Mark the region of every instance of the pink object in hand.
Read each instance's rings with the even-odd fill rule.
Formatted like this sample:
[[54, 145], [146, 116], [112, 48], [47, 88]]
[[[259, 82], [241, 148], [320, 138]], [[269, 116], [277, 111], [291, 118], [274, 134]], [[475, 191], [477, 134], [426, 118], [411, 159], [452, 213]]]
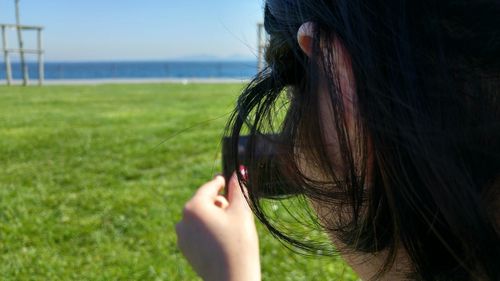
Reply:
[[247, 169], [244, 165], [240, 165], [239, 167], [239, 171], [242, 176], [244, 180], [244, 181], [248, 181], [248, 174]]

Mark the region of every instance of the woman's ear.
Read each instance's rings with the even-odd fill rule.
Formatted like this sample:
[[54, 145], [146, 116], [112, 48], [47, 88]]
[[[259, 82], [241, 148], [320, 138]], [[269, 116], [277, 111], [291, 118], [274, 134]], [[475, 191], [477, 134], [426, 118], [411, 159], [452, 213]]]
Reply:
[[314, 30], [315, 25], [311, 22], [306, 22], [301, 25], [298, 31], [297, 36], [298, 43], [303, 52], [309, 57], [313, 56], [312, 55], [313, 50]]

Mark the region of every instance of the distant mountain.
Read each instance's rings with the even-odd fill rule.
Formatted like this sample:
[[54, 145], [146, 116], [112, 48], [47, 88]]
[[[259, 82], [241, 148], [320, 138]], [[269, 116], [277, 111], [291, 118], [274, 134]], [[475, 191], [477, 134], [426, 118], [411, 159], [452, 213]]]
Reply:
[[[200, 54], [198, 55], [194, 55], [178, 57], [169, 58], [145, 59], [140, 59], [136, 58], [130, 59], [129, 58], [109, 60], [77, 60], [79, 59], [71, 60], [46, 60], [47, 63], [107, 63], [130, 62], [256, 62], [257, 58], [254, 56], [248, 56], [237, 54], [232, 55], [228, 56], [219, 56], [204, 54]], [[37, 61], [29, 58], [27, 60], [28, 63], [37, 63]], [[15, 59], [10, 61], [13, 63], [20, 63]], [[3, 58], [0, 58], [0, 67], [3, 62]]]
[[199, 54], [200, 55], [195, 55], [179, 57], [177, 58], [169, 59], [169, 61], [188, 61], [205, 62], [222, 61], [226, 62], [239, 61], [254, 61], [258, 60], [255, 57], [251, 56], [247, 56], [235, 54], [236, 55], [226, 56], [222, 57], [222, 56]]

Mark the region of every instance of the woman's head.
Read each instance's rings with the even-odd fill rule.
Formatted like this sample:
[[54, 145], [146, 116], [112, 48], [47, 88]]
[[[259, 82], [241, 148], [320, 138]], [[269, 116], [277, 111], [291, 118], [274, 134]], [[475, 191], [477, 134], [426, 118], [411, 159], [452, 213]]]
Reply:
[[[405, 249], [412, 263], [414, 276], [427, 280], [457, 280], [467, 278], [499, 279], [500, 253], [498, 218], [500, 194], [500, 29], [500, 4], [496, 1], [445, 1], [267, 0], [265, 7], [265, 27], [271, 38], [265, 55], [269, 66], [247, 87], [238, 102], [238, 107], [230, 126], [235, 144], [240, 133], [247, 130], [253, 135], [279, 131], [282, 137], [281, 153], [272, 167], [249, 167], [249, 187], [252, 192], [264, 185], [299, 193], [321, 209], [317, 223], [345, 244], [345, 250], [373, 253], [387, 252], [386, 270], [391, 266], [391, 260], [399, 249]], [[249, 194], [256, 215], [280, 238], [306, 249], [313, 249], [317, 244], [305, 242], [292, 231], [281, 228], [280, 218], [269, 214], [255, 191]], [[276, 117], [282, 111], [286, 111], [284, 118]]]

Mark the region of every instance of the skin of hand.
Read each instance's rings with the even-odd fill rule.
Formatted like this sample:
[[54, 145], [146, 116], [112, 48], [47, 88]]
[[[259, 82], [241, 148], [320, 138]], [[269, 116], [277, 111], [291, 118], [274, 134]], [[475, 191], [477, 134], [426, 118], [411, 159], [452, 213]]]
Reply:
[[227, 198], [219, 194], [226, 184], [223, 176], [216, 176], [212, 181], [205, 183], [185, 205], [182, 219], [176, 226], [177, 235], [179, 248], [198, 275], [206, 281], [217, 280], [238, 281], [257, 280], [261, 279], [258, 238], [255, 226], [253, 214], [242, 192], [235, 175], [230, 180]]

